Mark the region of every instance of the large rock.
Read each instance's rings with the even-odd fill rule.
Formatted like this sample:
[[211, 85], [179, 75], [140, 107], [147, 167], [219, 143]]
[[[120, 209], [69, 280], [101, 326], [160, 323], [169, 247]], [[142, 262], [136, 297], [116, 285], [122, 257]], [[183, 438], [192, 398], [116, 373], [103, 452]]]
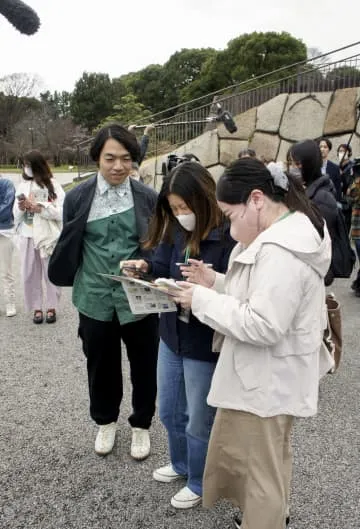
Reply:
[[244, 140], [240, 140], [220, 139], [220, 163], [227, 166], [232, 162], [238, 158], [238, 155], [241, 150], [248, 148], [248, 141]]
[[208, 170], [211, 174], [216, 182], [217, 182], [220, 177], [224, 172], [226, 168], [225, 166], [219, 164], [215, 166], [213, 166], [208, 168]]
[[249, 147], [255, 150], [256, 154], [258, 158], [263, 158], [268, 161], [272, 160], [276, 160], [280, 142], [279, 136], [274, 134], [268, 134], [260, 132], [256, 132], [253, 137], [250, 143]]
[[281, 138], [291, 141], [300, 141], [309, 138], [315, 138], [323, 135], [323, 127], [330, 101], [331, 93], [298, 94], [291, 94], [288, 99], [282, 121], [280, 127], [280, 134]]
[[186, 153], [191, 153], [197, 156], [204, 167], [215, 165], [219, 162], [218, 143], [218, 136], [216, 128], [215, 130], [209, 131], [188, 142], [174, 151], [173, 152], [180, 156]]
[[[145, 184], [151, 186], [151, 187], [155, 187], [155, 175], [156, 169], [158, 164], [156, 162], [156, 158], [149, 158], [142, 163], [140, 167], [139, 173], [140, 175], [143, 179]], [[161, 172], [161, 167], [160, 169], [158, 172]], [[159, 180], [159, 177], [157, 177], [157, 180]]]
[[324, 135], [327, 136], [345, 133], [354, 129], [356, 120], [356, 114], [355, 109], [359, 91], [358, 88], [348, 88], [344, 89], [336, 90], [330, 105], [324, 126]]
[[237, 132], [232, 134], [228, 132], [223, 124], [219, 123], [218, 128], [218, 135], [220, 139], [226, 138], [248, 140], [253, 134], [255, 130], [256, 122], [256, 108], [253, 108], [245, 112], [234, 117], [235, 122], [237, 127]]
[[280, 94], [269, 101], [263, 104], [258, 108], [257, 115], [256, 130], [259, 131], [273, 133], [277, 133], [279, 130], [281, 120], [287, 100], [288, 100], [288, 94]]
[[[357, 100], [357, 104], [356, 102], [357, 108], [357, 118], [359, 117], [360, 113], [360, 88], [358, 89]], [[356, 132], [360, 137], [360, 119], [357, 124]], [[360, 157], [360, 152], [359, 155]]]
[[293, 144], [295, 142], [289, 142], [285, 140], [281, 140], [279, 149], [277, 157], [277, 161], [280, 161], [284, 163], [286, 167], [287, 156], [287, 153], [289, 149]]

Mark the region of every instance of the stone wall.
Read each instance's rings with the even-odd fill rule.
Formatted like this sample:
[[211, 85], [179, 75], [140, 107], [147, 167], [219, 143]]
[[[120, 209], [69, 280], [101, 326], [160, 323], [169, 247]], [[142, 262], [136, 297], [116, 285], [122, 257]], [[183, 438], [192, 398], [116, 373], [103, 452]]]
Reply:
[[[238, 130], [233, 134], [228, 133], [222, 123], [215, 129], [205, 133], [173, 151], [180, 155], [187, 152], [195, 154], [208, 169], [216, 179], [221, 175], [225, 167], [236, 158], [240, 150], [249, 147], [255, 150], [258, 156], [285, 162], [288, 148], [295, 142], [305, 139], [326, 136], [332, 141], [333, 145], [329, 158], [335, 161], [337, 148], [339, 144], [348, 142], [350, 135], [354, 128], [357, 116], [356, 107], [360, 99], [360, 88], [347, 88], [332, 92], [304, 94], [281, 94], [258, 107], [234, 117]], [[161, 174], [162, 163], [166, 161], [167, 154], [156, 158], [148, 159], [143, 162], [140, 171], [146, 182], [160, 188], [162, 179]], [[360, 122], [352, 139], [351, 144], [354, 156], [360, 156]]]

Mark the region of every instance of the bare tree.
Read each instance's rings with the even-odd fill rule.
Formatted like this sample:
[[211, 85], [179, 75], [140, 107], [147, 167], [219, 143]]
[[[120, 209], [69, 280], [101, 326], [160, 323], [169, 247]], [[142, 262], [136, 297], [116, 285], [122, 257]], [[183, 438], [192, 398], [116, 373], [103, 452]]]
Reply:
[[307, 59], [312, 61], [313, 66], [322, 66], [328, 63], [329, 61], [329, 56], [324, 56], [323, 52], [318, 48], [316, 47], [308, 47], [307, 50]]
[[0, 91], [6, 96], [10, 96], [20, 98], [29, 97], [38, 97], [40, 92], [42, 88], [43, 83], [41, 79], [38, 75], [34, 74], [26, 73], [13, 73], [0, 79]]
[[14, 128], [15, 124], [22, 121], [30, 113], [40, 106], [40, 102], [35, 98], [36, 93], [40, 90], [41, 86], [38, 76], [24, 73], [15, 73], [0, 79], [0, 136], [8, 141], [12, 141]]

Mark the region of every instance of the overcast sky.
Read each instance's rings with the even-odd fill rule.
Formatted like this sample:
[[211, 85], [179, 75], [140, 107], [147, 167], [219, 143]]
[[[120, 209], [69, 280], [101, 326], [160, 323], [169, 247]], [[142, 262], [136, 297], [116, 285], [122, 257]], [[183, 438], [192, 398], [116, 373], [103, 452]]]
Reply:
[[94, 0], [25, 0], [38, 12], [42, 24], [38, 33], [30, 37], [21, 34], [0, 15], [0, 77], [17, 72], [37, 73], [42, 79], [44, 89], [73, 91], [74, 85], [84, 71], [108, 73], [112, 77], [138, 70], [150, 64], [164, 64], [173, 53], [183, 48], [212, 47], [219, 50], [225, 48], [229, 40], [242, 34], [254, 31], [285, 31], [303, 40], [307, 47], [315, 47], [325, 52], [347, 45], [360, 39], [360, 2], [356, 0], [257, 0], [253, 2], [236, 0], [103, 0], [98, 3]]

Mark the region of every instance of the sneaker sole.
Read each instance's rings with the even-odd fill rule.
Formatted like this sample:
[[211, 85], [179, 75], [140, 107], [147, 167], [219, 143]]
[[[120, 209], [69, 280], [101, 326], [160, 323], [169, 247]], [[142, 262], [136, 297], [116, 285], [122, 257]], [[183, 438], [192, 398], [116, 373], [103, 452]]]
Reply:
[[133, 459], [137, 461], [142, 461], [149, 457], [150, 455], [150, 450], [147, 454], [140, 456], [135, 455], [131, 453], [130, 454], [132, 458]]
[[115, 445], [115, 440], [114, 438], [114, 442], [112, 446], [106, 451], [99, 449], [96, 448], [96, 443], [95, 446], [95, 450], [96, 454], [97, 454], [101, 456], [105, 456], [111, 453], [112, 452]]
[[153, 479], [159, 482], [165, 483], [169, 483], [182, 479], [186, 479], [186, 477], [181, 475], [177, 475], [172, 477], [160, 474], [155, 471], [153, 473]]
[[197, 506], [201, 503], [202, 499], [200, 496], [198, 499], [189, 501], [183, 501], [183, 502], [176, 500], [173, 498], [171, 498], [171, 505], [175, 508], [179, 509], [183, 509], [183, 510], [192, 508]]
[[113, 448], [112, 446], [111, 450], [104, 452], [106, 451], [100, 451], [95, 448], [95, 453], [100, 456], [105, 456], [111, 453], [113, 449]]

